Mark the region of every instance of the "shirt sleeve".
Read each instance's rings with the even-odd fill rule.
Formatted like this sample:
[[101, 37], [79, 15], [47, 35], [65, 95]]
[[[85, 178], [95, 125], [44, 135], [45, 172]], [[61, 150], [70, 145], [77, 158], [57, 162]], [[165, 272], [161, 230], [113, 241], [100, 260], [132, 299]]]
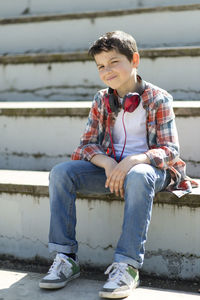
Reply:
[[179, 159], [179, 144], [177, 131], [175, 121], [175, 116], [173, 111], [172, 102], [172, 97], [164, 97], [159, 103], [156, 111], [156, 115], [154, 124], [155, 128], [155, 134], [156, 140], [155, 145], [150, 148], [146, 153], [150, 160], [152, 165], [162, 169], [166, 169], [172, 167]]
[[85, 160], [90, 161], [94, 155], [101, 154], [105, 154], [104, 150], [100, 144], [100, 134], [99, 130], [101, 119], [100, 102], [102, 101], [100, 93], [97, 93], [94, 98], [91, 109], [89, 114], [88, 119], [85, 130], [80, 140], [80, 145], [76, 148], [71, 157], [72, 160]]

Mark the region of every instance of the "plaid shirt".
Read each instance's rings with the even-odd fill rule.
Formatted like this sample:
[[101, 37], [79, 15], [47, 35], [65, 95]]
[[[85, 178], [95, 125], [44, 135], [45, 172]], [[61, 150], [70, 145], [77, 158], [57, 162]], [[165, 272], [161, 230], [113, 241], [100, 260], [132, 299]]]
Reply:
[[[147, 136], [147, 141], [149, 149], [146, 154], [149, 158], [152, 165], [161, 169], [169, 169], [171, 174], [173, 185], [170, 186], [170, 190], [185, 190], [185, 192], [191, 192], [191, 186], [196, 187], [197, 183], [186, 176], [186, 164], [179, 158], [179, 144], [175, 121], [175, 117], [172, 106], [173, 97], [165, 91], [149, 83], [145, 82], [145, 90], [141, 96], [143, 106], [147, 114], [146, 124]], [[71, 157], [72, 160], [85, 160], [90, 161], [93, 156], [98, 154], [111, 155], [112, 153], [112, 148], [108, 126], [109, 126], [108, 113], [105, 105], [104, 96], [108, 93], [108, 89], [101, 90], [95, 95], [89, 115], [85, 131], [81, 138], [79, 147], [74, 152]], [[110, 116], [110, 127], [111, 135], [116, 118], [115, 114], [113, 112]]]

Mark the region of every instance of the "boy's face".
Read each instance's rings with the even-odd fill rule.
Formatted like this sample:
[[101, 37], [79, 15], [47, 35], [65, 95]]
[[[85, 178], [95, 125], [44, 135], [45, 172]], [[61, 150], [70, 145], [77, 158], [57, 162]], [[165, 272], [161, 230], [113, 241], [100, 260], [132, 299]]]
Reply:
[[97, 66], [99, 73], [100, 79], [108, 86], [112, 88], [117, 90], [119, 96], [122, 97], [126, 94], [134, 91], [136, 80], [136, 66], [133, 61], [130, 62], [125, 55], [121, 54], [115, 50], [113, 50], [106, 52], [104, 51], [94, 56]]

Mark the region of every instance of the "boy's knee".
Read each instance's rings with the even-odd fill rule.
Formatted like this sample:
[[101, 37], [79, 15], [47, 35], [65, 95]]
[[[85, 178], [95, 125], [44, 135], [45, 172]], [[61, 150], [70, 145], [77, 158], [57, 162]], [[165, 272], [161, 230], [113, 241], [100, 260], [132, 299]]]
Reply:
[[61, 163], [54, 166], [51, 171], [49, 177], [50, 182], [55, 181], [53, 182], [59, 181], [63, 181], [61, 180], [66, 179], [66, 176], [67, 178], [69, 173], [70, 175], [72, 168], [70, 165], [70, 162], [64, 162], [66, 163]]
[[138, 187], [142, 185], [151, 184], [149, 185], [154, 185], [155, 179], [155, 173], [152, 167], [153, 166], [151, 166], [147, 164], [139, 164], [135, 166], [129, 171], [129, 172], [126, 177], [126, 184], [129, 185]]

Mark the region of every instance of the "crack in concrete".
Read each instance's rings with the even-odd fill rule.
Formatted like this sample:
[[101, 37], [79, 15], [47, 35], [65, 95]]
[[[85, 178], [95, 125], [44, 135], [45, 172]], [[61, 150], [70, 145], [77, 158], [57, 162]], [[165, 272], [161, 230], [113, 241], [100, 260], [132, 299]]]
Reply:
[[102, 86], [79, 85], [73, 86], [67, 85], [65, 86], [48, 86], [40, 87], [33, 89], [24, 89], [20, 90], [16, 88], [1, 90], [0, 93], [0, 101], [28, 101], [26, 100], [32, 101], [37, 100], [41, 101], [43, 100], [48, 101], [52, 100], [53, 101], [79, 101], [92, 100], [95, 93], [99, 90], [103, 88]]
[[49, 155], [45, 153], [39, 153], [41, 152], [35, 153], [18, 152], [2, 152], [4, 153], [0, 153], [0, 157], [1, 155], [6, 156], [4, 155], [9, 156], [14, 156], [27, 158], [32, 157], [36, 159], [45, 158], [70, 158], [71, 156], [71, 154], [63, 154], [53, 155]]
[[45, 246], [46, 248], [47, 246], [47, 244], [42, 241], [41, 240], [37, 238], [38, 239], [33, 239], [29, 237], [23, 235], [19, 238], [14, 237], [5, 235], [3, 235], [1, 233], [0, 238], [1, 239], [3, 239], [14, 240], [18, 242], [24, 240], [28, 240], [34, 243], [39, 243]]
[[76, 85], [68, 85], [48, 86], [39, 87], [34, 89], [21, 89], [21, 90], [16, 88], [12, 88], [3, 90], [0, 91], [0, 93], [13, 92], [27, 93], [29, 92], [34, 93], [40, 91], [47, 90], [58, 89], [76, 89], [81, 88], [86, 89], [84, 88], [90, 89], [88, 88], [95, 89], [101, 89], [102, 87], [103, 86], [95, 85], [84, 85], [78, 84]]
[[89, 248], [93, 250], [95, 250], [99, 248], [105, 250], [113, 249], [112, 250], [115, 248], [110, 244], [107, 246], [103, 247], [99, 245], [98, 245], [94, 247], [92, 246], [88, 243], [79, 241], [78, 244], [81, 245], [87, 246]]

